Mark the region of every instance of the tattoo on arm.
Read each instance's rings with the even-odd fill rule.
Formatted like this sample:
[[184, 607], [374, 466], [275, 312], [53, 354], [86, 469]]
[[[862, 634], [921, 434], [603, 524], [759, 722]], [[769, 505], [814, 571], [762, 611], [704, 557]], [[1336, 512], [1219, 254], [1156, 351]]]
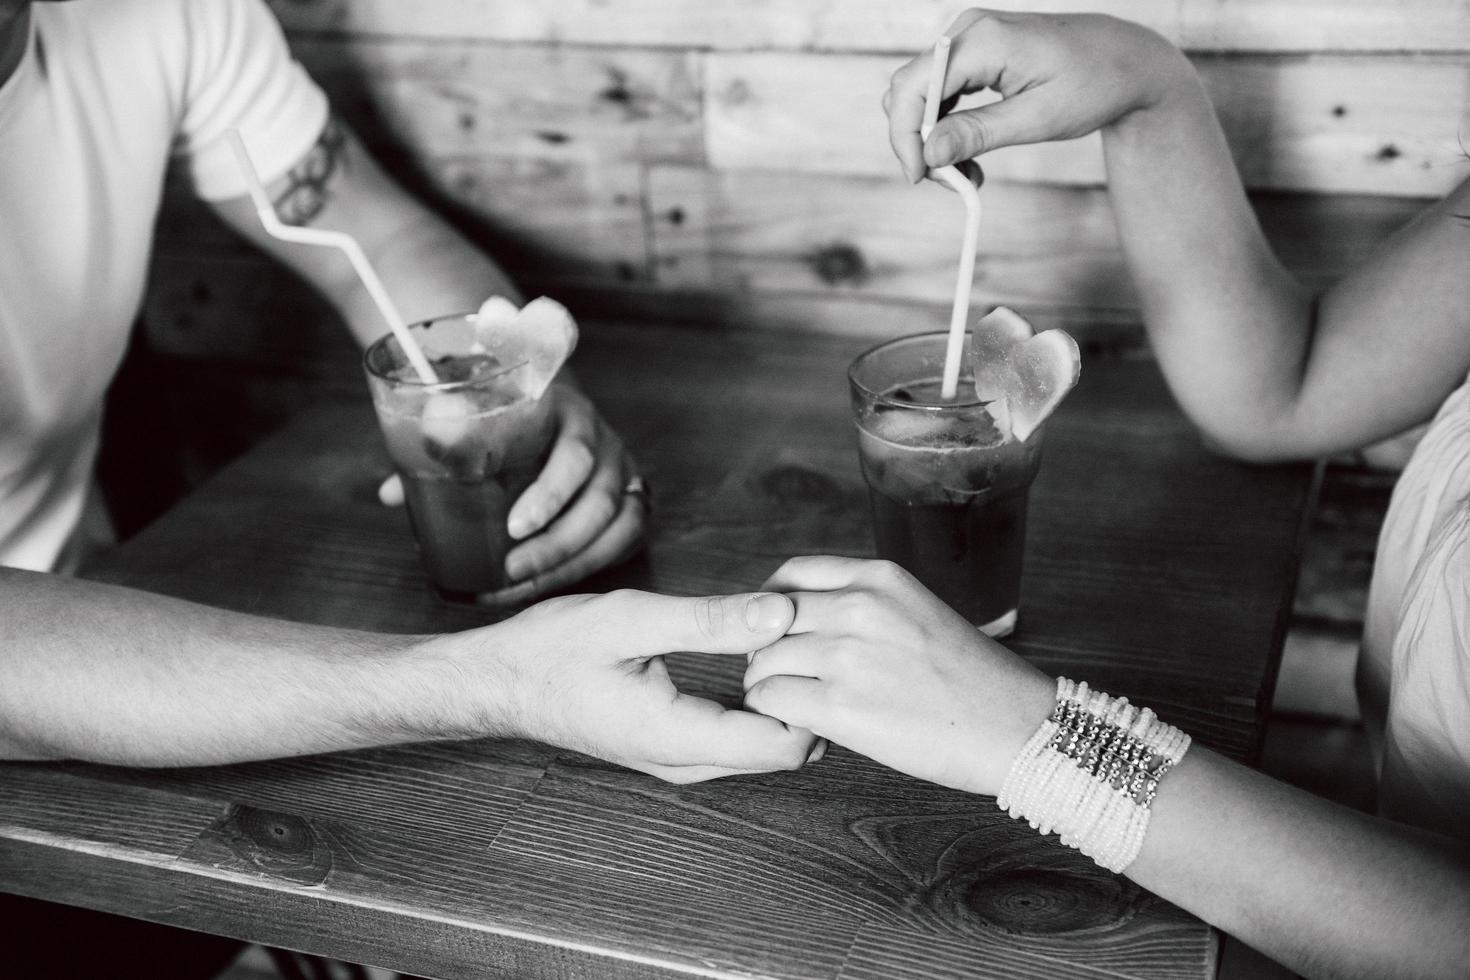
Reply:
[[329, 119], [316, 143], [306, 155], [287, 175], [287, 186], [273, 201], [276, 212], [281, 221], [288, 225], [303, 226], [313, 221], [326, 205], [329, 195], [328, 184], [338, 168], [345, 146], [345, 135], [334, 119]]

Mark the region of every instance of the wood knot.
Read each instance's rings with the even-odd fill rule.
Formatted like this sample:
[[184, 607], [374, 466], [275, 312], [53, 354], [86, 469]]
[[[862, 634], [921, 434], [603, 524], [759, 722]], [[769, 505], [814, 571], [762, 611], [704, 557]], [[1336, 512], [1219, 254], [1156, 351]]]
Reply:
[[1385, 162], [1390, 162], [1402, 156], [1402, 152], [1394, 143], [1389, 143], [1382, 146], [1375, 156], [1377, 160]]
[[734, 79], [723, 91], [721, 98], [725, 105], [735, 107], [743, 105], [751, 101], [752, 93], [748, 84], [743, 79]]
[[872, 276], [865, 257], [860, 249], [850, 243], [835, 242], [816, 248], [802, 258], [819, 280], [829, 286], [862, 285]]
[[802, 466], [786, 464], [766, 471], [760, 475], [757, 486], [763, 495], [781, 502], [809, 502], [828, 503], [843, 496], [845, 491], [827, 475]]
[[285, 855], [298, 855], [311, 852], [315, 835], [309, 823], [299, 816], [242, 806], [237, 812], [239, 827], [255, 846], [270, 849]]
[[1007, 932], [1047, 935], [1081, 932], [1114, 927], [1130, 917], [1137, 889], [1124, 881], [1107, 876], [1081, 876], [1056, 869], [1034, 868], [1013, 868], [969, 881], [964, 891], [963, 902], [979, 920]]
[[622, 69], [609, 65], [606, 69], [609, 84], [596, 96], [602, 101], [621, 109], [626, 120], [633, 121], [651, 118], [653, 114], [653, 98], [650, 93], [636, 89], [631, 83], [630, 75]]
[[259, 873], [312, 885], [323, 883], [333, 864], [329, 843], [309, 820], [299, 816], [242, 805], [232, 805], [221, 820], [205, 835], [223, 846], [230, 857], [222, 863]]
[[939, 859], [924, 902], [946, 919], [959, 925], [1020, 935], [1054, 935], [1109, 931], [1125, 926], [1152, 897], [1130, 881], [1108, 873], [1074, 851], [1044, 844], [1028, 827], [1018, 824], [982, 826], [957, 838]]

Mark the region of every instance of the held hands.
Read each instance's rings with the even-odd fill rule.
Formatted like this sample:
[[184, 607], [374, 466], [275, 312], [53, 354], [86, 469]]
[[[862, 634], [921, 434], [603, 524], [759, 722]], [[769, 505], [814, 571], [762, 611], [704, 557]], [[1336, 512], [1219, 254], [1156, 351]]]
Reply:
[[977, 630], [897, 566], [889, 562], [830, 557], [804, 557], [788, 560], [764, 586], [791, 596], [797, 611], [787, 635], [754, 653], [745, 677], [747, 707], [836, 742], [910, 775], [969, 792], [996, 794], [1015, 756], [1053, 708], [1055, 682]]
[[[632, 554], [641, 541], [648, 517], [645, 494], [626, 492], [638, 470], [617, 434], [601, 417], [592, 402], [572, 383], [559, 379], [541, 396], [550, 400], [557, 432], [543, 471], [512, 505], [507, 518], [508, 532], [517, 543], [506, 556], [507, 574], [514, 583], [502, 590], [480, 596], [482, 604], [501, 607], [515, 606], [575, 582]], [[394, 507], [404, 503], [401, 483], [395, 473], [378, 491], [383, 503]]]
[[[794, 609], [787, 597], [769, 593], [684, 599], [628, 590], [599, 595], [579, 595], [546, 600], [501, 623], [476, 631], [439, 637], [430, 642], [463, 680], [454, 687], [471, 701], [449, 715], [464, 718], [467, 732], [510, 734], [580, 751], [675, 782], [688, 783], [727, 775], [797, 768], [814, 752], [815, 736], [766, 717], [681, 693], [671, 683], [662, 654], [675, 650], [742, 656], [779, 638], [790, 624]], [[484, 641], [493, 637], [495, 655], [486, 657]]]
[[919, 55], [895, 73], [882, 103], [889, 118], [890, 143], [909, 181], [917, 182], [932, 168], [953, 164], [1003, 146], [1077, 138], [1160, 102], [1181, 79], [1193, 76], [1185, 56], [1162, 38], [1142, 26], [1102, 15], [1017, 13], [972, 9], [961, 14], [946, 32], [952, 43], [944, 93], [946, 108], [960, 95], [991, 88], [1002, 96], [999, 102], [942, 117], [925, 143], [919, 137], [933, 52]]

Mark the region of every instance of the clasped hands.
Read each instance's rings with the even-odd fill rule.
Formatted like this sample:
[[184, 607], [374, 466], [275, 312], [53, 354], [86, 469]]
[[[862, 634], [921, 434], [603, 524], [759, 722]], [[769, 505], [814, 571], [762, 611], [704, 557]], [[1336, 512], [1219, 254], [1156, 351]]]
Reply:
[[[733, 775], [794, 769], [821, 757], [826, 738], [909, 774], [959, 789], [994, 794], [1020, 747], [1051, 710], [1053, 684], [1046, 676], [976, 630], [901, 569], [889, 562], [831, 557], [792, 558], [758, 592], [694, 599], [628, 590], [548, 599], [490, 627], [432, 638], [424, 656], [453, 670], [457, 703], [444, 706], [443, 718], [456, 733], [528, 738], [593, 755], [680, 784]], [[677, 651], [747, 657], [745, 709], [733, 709], [675, 688], [663, 655]]]

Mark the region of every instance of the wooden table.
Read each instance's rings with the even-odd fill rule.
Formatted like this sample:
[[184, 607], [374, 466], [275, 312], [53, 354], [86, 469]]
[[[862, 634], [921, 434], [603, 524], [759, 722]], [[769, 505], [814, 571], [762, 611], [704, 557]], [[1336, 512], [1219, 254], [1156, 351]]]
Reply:
[[[488, 742], [416, 746], [210, 769], [133, 771], [79, 764], [0, 765], [0, 889], [436, 977], [716, 977], [851, 978], [1211, 976], [1218, 937], [1199, 921], [1000, 814], [991, 801], [922, 784], [839, 748], [807, 770], [681, 787], [539, 744]], [[1205, 454], [1148, 362], [1087, 362], [1081, 383], [1053, 422], [1033, 499], [1021, 626], [1011, 645], [1042, 666], [1135, 698], [1235, 759], [1255, 759], [1289, 609], [1301, 529], [1314, 487], [1310, 467], [1248, 468]], [[695, 594], [750, 589], [794, 553], [871, 554], [868, 516], [847, 406], [844, 367], [862, 342], [644, 326], [589, 328], [576, 363], [586, 385], [631, 446], [657, 492], [655, 531], [646, 555], [589, 583]], [[366, 401], [318, 407], [229, 469], [120, 551], [95, 574], [102, 579], [262, 614], [389, 631], [449, 630], [487, 622], [487, 612], [442, 604], [426, 591], [403, 515], [377, 505], [373, 489], [388, 467]], [[739, 664], [681, 655], [673, 666], [682, 685], [736, 698]]]

